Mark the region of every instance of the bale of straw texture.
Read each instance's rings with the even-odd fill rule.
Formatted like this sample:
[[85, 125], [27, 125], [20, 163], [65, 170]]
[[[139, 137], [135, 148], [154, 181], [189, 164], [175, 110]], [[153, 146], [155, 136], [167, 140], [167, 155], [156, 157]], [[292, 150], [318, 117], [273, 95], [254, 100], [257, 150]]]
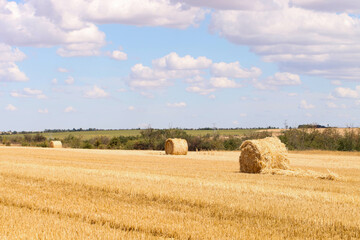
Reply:
[[53, 148], [62, 148], [62, 142], [60, 141], [51, 141], [50, 143], [50, 147]]
[[241, 154], [239, 159], [240, 165], [240, 171], [247, 173], [260, 173], [264, 169], [271, 169], [275, 168], [280, 169], [288, 169], [289, 161], [287, 157], [287, 150], [285, 146], [278, 138], [274, 137], [268, 137], [263, 139], [257, 140], [248, 140], [243, 142], [241, 146]]
[[184, 139], [174, 138], [172, 139], [170, 138], [166, 140], [165, 145], [165, 152], [166, 154], [175, 155], [187, 155], [188, 149], [188, 144], [186, 140]]

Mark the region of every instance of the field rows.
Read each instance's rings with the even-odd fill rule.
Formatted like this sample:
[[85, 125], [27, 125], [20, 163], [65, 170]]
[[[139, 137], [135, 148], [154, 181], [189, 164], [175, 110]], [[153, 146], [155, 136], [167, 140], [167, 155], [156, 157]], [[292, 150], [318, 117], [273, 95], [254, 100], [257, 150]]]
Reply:
[[340, 175], [342, 180], [333, 181], [287, 176], [242, 174], [238, 170], [238, 152], [190, 152], [188, 156], [166, 156], [162, 152], [150, 151], [126, 151], [67, 149], [53, 149], [0, 147], [0, 239], [37, 239], [41, 238], [102, 239], [157, 239], [161, 238], [184, 239], [251, 239], [272, 238], [276, 239], [293, 238], [360, 238], [360, 160], [360, 156], [353, 154], [342, 155], [330, 153], [294, 153], [290, 154], [293, 167], [324, 172], [328, 169]]

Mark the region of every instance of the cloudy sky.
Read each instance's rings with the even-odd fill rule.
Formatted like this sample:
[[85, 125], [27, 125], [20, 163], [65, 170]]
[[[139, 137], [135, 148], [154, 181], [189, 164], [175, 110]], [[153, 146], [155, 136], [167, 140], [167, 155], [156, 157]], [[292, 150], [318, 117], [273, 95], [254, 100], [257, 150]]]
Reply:
[[264, 127], [268, 126], [283, 127], [285, 121], [291, 126], [306, 123], [316, 123], [334, 126], [360, 126], [360, 0], [236, 0], [74, 0], [65, 2], [56, 0], [24, 0], [14, 1], [0, 0], [0, 130], [39, 130], [59, 128], [133, 128], [151, 126], [157, 128], [180, 127]]

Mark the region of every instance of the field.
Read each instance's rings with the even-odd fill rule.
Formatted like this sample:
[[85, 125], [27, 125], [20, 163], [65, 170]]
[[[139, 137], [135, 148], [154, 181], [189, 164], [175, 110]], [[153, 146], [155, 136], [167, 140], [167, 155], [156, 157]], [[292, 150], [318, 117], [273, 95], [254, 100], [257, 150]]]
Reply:
[[307, 169], [324, 173], [329, 170], [339, 175], [339, 179], [334, 181], [303, 177], [275, 175], [239, 173], [238, 152], [191, 152], [186, 156], [166, 156], [163, 152], [151, 151], [129, 151], [25, 148], [17, 147], [0, 147], [0, 239], [270, 239], [360, 239], [360, 155], [356, 153], [322, 152], [291, 152], [289, 156], [294, 168]]
[[[140, 135], [141, 130], [108, 130], [90, 131], [58, 132], [53, 133], [51, 132], [40, 133], [46, 137], [46, 138], [51, 139], [57, 138], [58, 139], [63, 139], [71, 134], [78, 137], [82, 137], [83, 140], [87, 140], [96, 137], [101, 136], [105, 136], [111, 138], [111, 137], [126, 136], [126, 137], [131, 136], [136, 136]], [[221, 135], [232, 136], [236, 135], [240, 136], [258, 130], [246, 129], [230, 129], [228, 130], [216, 130], [215, 132], [212, 130], [185, 130], [187, 134], [194, 136], [202, 136], [208, 134], [212, 134], [216, 133]], [[11, 138], [17, 136], [23, 136], [23, 134], [15, 134], [13, 135], [7, 135], [6, 138]], [[32, 133], [29, 135], [34, 135], [37, 133]]]

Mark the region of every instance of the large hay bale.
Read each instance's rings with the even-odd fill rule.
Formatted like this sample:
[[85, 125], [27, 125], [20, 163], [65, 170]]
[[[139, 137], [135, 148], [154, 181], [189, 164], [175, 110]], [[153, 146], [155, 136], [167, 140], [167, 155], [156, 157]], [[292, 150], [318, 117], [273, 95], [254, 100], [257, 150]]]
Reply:
[[50, 144], [50, 148], [62, 148], [62, 142], [60, 141], [51, 141]]
[[175, 155], [187, 155], [188, 149], [188, 144], [186, 140], [184, 139], [174, 138], [170, 138], [166, 140], [165, 145], [165, 152], [166, 154]]
[[281, 169], [288, 169], [289, 161], [287, 157], [287, 150], [285, 146], [278, 138], [274, 137], [268, 137], [263, 139], [257, 140], [248, 140], [243, 142], [241, 146], [241, 154], [239, 159], [240, 165], [240, 171], [248, 173], [260, 173], [264, 169], [274, 169], [272, 168]]

